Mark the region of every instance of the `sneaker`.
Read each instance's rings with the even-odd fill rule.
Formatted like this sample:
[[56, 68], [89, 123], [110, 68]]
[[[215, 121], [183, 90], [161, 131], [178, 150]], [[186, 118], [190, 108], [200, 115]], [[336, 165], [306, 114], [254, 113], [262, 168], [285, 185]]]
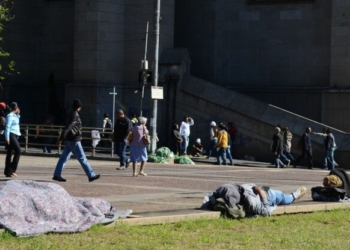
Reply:
[[288, 160], [286, 164], [286, 168], [287, 167], [290, 165], [291, 161], [292, 160]]
[[94, 176], [89, 178], [89, 182], [95, 181], [96, 180], [100, 178], [100, 174], [98, 174]]
[[297, 200], [301, 198], [306, 194], [307, 190], [307, 188], [305, 187], [301, 187], [299, 188], [295, 191], [292, 194], [292, 195], [295, 201], [296, 200]]
[[118, 167], [115, 169], [120, 170], [125, 170], [127, 168], [124, 166], [120, 166], [122, 167]]

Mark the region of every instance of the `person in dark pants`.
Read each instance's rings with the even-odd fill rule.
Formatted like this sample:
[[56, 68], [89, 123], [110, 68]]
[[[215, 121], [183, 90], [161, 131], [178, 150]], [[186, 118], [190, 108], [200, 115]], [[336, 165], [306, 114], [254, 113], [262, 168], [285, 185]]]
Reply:
[[173, 144], [173, 151], [175, 155], [180, 155], [182, 151], [182, 138], [179, 131], [179, 125], [175, 123], [173, 125], [173, 132], [172, 136]]
[[131, 120], [127, 117], [125, 115], [123, 111], [124, 110], [118, 110], [116, 114], [117, 114], [117, 118], [115, 122], [114, 129], [113, 137], [114, 147], [114, 153], [117, 154], [120, 158], [120, 166], [116, 168], [118, 169], [116, 170], [125, 170], [128, 166], [131, 160], [127, 158], [126, 153], [126, 148], [127, 146], [124, 140], [133, 126]]
[[305, 156], [306, 155], [308, 159], [308, 167], [309, 169], [313, 169], [313, 162], [312, 147], [310, 135], [311, 131], [311, 127], [307, 127], [305, 132], [302, 137], [299, 144], [302, 150], [302, 153], [294, 163], [294, 167], [295, 169], [297, 165]]
[[[20, 130], [19, 122], [20, 116], [20, 110], [16, 102], [12, 102], [10, 106], [10, 113], [6, 117], [5, 136], [5, 140], [7, 147], [7, 153], [6, 157], [4, 173], [6, 177], [17, 177], [16, 172], [20, 157], [20, 145], [17, 138], [21, 135]], [[12, 151], [14, 151], [14, 155], [12, 160]]]

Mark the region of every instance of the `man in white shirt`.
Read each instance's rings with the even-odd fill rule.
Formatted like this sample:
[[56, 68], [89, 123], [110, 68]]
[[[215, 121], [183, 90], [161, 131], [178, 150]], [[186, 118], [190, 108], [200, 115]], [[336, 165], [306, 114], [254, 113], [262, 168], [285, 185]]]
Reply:
[[184, 117], [180, 127], [180, 134], [183, 140], [182, 143], [182, 154], [185, 155], [187, 154], [187, 148], [189, 144], [190, 126], [193, 126], [194, 124], [194, 120], [190, 117]]

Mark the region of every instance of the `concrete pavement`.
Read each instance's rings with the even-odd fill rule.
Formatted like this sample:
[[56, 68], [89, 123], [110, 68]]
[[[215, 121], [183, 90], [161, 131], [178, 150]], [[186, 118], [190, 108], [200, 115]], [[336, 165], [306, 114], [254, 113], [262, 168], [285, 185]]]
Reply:
[[[289, 193], [302, 186], [308, 187], [308, 191], [305, 197], [291, 205], [278, 207], [274, 214], [305, 212], [338, 208], [349, 208], [348, 203], [324, 203], [311, 201], [310, 188], [321, 185], [323, 177], [330, 171], [318, 169], [312, 170], [297, 168], [276, 169], [271, 167], [266, 163], [257, 163], [251, 162], [250, 166], [218, 166], [202, 160], [195, 165], [159, 164], [147, 163], [145, 170], [148, 176], [132, 177], [132, 166], [125, 170], [115, 170], [118, 165], [117, 161], [94, 160], [90, 159], [90, 163], [97, 173], [102, 174], [101, 179], [90, 183], [76, 159], [71, 159], [64, 170], [62, 176], [68, 180], [64, 183], [55, 182], [67, 190], [72, 196], [85, 197], [97, 197], [107, 200], [118, 209], [133, 209], [132, 217], [123, 220], [125, 223], [142, 224], [172, 222], [184, 219], [203, 217], [219, 217], [218, 212], [201, 211], [197, 209], [201, 206], [203, 198], [207, 193], [213, 191], [223, 183], [254, 183], [267, 186]], [[52, 174], [59, 157], [51, 157], [22, 155], [17, 171], [18, 179], [26, 179], [40, 181], [52, 181]], [[2, 166], [5, 161], [5, 154], [0, 154], [0, 162]], [[1, 176], [0, 183], [12, 179]], [[236, 164], [245, 165], [247, 161], [240, 161], [236, 160]]]

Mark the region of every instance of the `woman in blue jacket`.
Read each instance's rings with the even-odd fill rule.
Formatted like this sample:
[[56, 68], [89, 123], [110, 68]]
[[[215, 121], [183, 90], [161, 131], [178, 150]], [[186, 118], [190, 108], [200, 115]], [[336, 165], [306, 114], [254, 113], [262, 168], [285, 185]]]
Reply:
[[[20, 130], [19, 121], [20, 115], [20, 110], [16, 102], [12, 102], [10, 105], [10, 112], [6, 118], [5, 135], [5, 139], [7, 146], [7, 152], [5, 164], [5, 168], [4, 173], [6, 177], [17, 177], [16, 171], [20, 157], [20, 145], [17, 138], [21, 135]], [[14, 151], [14, 156], [11, 162], [12, 155], [12, 151]]]

